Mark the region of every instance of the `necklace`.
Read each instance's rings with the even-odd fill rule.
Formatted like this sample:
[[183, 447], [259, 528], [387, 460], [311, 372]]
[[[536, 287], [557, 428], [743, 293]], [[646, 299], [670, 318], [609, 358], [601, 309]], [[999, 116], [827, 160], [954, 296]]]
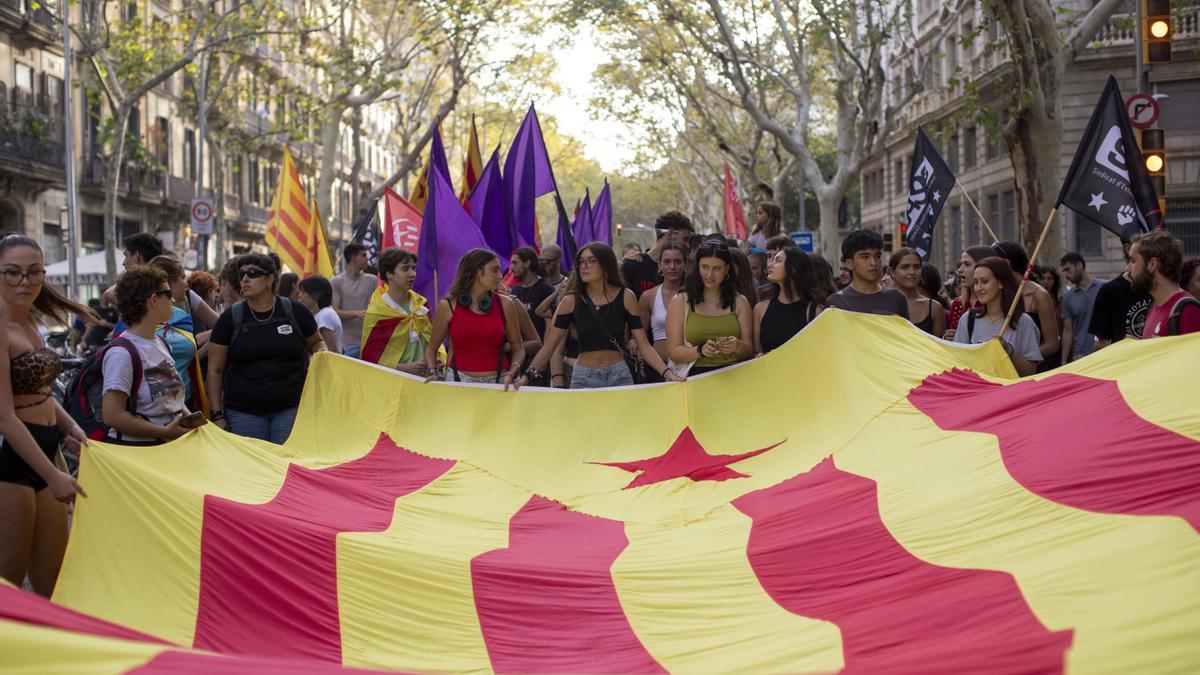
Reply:
[[270, 321], [273, 317], [275, 310], [275, 303], [272, 303], [271, 311], [265, 318], [258, 315], [258, 314], [247, 301], [247, 306], [250, 310], [252, 316], [256, 321], [261, 322], [265, 322]]

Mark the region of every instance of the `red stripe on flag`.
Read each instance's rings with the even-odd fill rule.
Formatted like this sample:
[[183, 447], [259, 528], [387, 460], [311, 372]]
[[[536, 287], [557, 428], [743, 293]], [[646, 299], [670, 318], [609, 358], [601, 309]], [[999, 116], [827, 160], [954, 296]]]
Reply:
[[290, 465], [279, 493], [267, 504], [245, 504], [213, 496], [205, 496], [201, 543], [200, 588], [194, 646], [230, 654], [315, 658], [338, 663], [342, 659], [337, 590], [336, 536], [341, 532], [384, 531], [391, 521], [396, 499], [424, 487], [450, 469], [455, 462], [422, 457], [398, 447], [383, 433], [370, 453], [358, 460], [319, 470]]
[[396, 328], [402, 320], [401, 318], [381, 319], [375, 323], [362, 347], [361, 359], [371, 363], [378, 363], [380, 358], [394, 334]]
[[566, 510], [562, 505], [534, 495], [510, 521], [509, 548], [487, 552], [473, 559], [471, 565], [477, 613], [493, 670], [500, 672], [664, 672], [638, 639], [625, 617], [611, 574], [611, 565], [627, 546], [623, 523]]
[[308, 222], [311, 216], [311, 215], [306, 202], [293, 192], [289, 194], [289, 200], [293, 210], [297, 213], [304, 222]]
[[1116, 382], [1066, 374], [1006, 386], [989, 382], [971, 372], [957, 370], [928, 378], [908, 396], [910, 402], [945, 430], [981, 432], [997, 436], [1003, 461], [1010, 475], [1028, 490], [1044, 498], [1082, 510], [1105, 513], [1179, 516], [1200, 532], [1200, 492], [1196, 488], [1200, 470], [1200, 442], [1148, 422], [1129, 407]]
[[748, 559], [763, 588], [781, 606], [794, 614], [834, 622], [841, 631], [846, 672], [1048, 673], [1062, 671], [1065, 651], [1071, 644], [1071, 631], [1049, 632], [1029, 608], [1012, 576], [1004, 572], [940, 567], [913, 556], [896, 541], [881, 520], [875, 481], [842, 471], [829, 458], [809, 472], [734, 500], [733, 505], [753, 520], [747, 551]]
[[303, 227], [295, 221], [287, 211], [280, 211], [279, 216], [280, 221], [285, 224], [296, 238], [306, 246], [309, 240], [308, 234], [309, 234], [307, 225], [309, 221], [304, 221]]
[[0, 619], [9, 620], [30, 625], [50, 627], [72, 632], [141, 642], [167, 644], [164, 640], [94, 617], [67, 608], [13, 586], [0, 584]]
[[[275, 235], [276, 246], [282, 249], [285, 255], [281, 256], [285, 258], [284, 263], [293, 262], [301, 265], [305, 259], [304, 254], [297, 250], [293, 244], [289, 240], [284, 237], [282, 233], [277, 231]], [[289, 256], [292, 260], [286, 260]]]
[[358, 673], [395, 673], [396, 671], [382, 671], [347, 668], [340, 665], [307, 660], [260, 657], [236, 657], [200, 652], [188, 652], [177, 650], [167, 650], [160, 653], [142, 666], [128, 670], [128, 674], [147, 675], [261, 675], [265, 673], [286, 673], [290, 675], [342, 675]]

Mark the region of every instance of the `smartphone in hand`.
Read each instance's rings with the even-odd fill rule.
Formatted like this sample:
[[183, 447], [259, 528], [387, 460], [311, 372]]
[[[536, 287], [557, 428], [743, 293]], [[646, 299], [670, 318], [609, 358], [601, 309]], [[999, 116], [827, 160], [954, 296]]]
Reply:
[[194, 429], [200, 427], [207, 423], [207, 420], [204, 416], [203, 412], [199, 411], [195, 411], [185, 416], [181, 420], [179, 424], [185, 428]]

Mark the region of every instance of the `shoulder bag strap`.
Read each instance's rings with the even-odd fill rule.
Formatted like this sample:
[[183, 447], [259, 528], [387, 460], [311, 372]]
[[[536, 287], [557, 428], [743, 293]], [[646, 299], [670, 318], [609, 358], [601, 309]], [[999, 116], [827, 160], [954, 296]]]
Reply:
[[1189, 295], [1182, 298], [1174, 304], [1168, 318], [1168, 335], [1179, 335], [1180, 324], [1183, 311], [1189, 306], [1195, 306], [1200, 307], [1200, 302]]

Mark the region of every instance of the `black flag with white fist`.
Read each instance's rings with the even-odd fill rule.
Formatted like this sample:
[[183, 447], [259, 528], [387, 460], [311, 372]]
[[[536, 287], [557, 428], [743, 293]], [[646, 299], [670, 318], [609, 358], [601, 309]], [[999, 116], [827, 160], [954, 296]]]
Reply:
[[907, 242], [923, 260], [927, 260], [932, 250], [933, 227], [956, 181], [955, 176], [922, 129], [918, 127], [916, 145], [913, 154], [907, 212]]
[[1161, 227], [1162, 216], [1154, 189], [1144, 165], [1142, 156], [1127, 115], [1115, 78], [1111, 76], [1092, 115], [1067, 175], [1058, 199], [1058, 204], [1065, 204], [1077, 214], [1113, 232], [1126, 241], [1136, 234]]

